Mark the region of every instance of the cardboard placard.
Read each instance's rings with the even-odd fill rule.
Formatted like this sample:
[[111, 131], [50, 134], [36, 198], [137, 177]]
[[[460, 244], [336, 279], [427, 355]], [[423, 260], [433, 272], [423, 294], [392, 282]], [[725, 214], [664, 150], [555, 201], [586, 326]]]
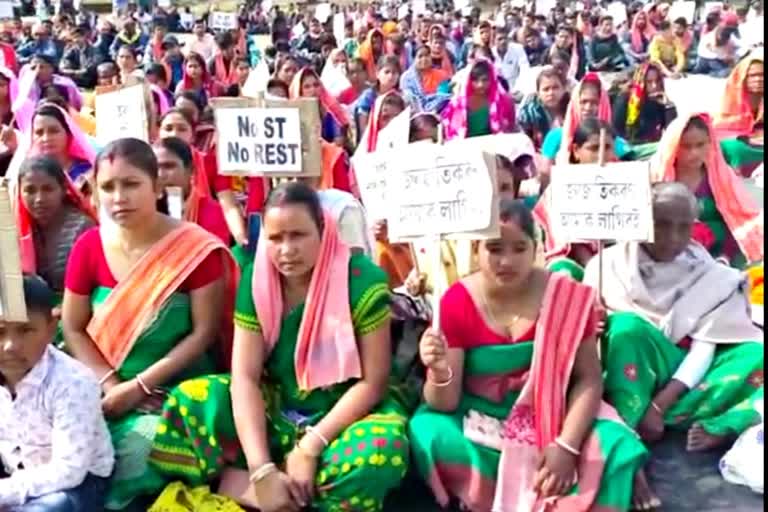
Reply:
[[9, 190], [5, 184], [0, 184], [0, 319], [13, 322], [23, 322], [27, 320], [27, 313], [24, 295], [19, 245], [18, 228], [12, 211]]
[[332, 8], [331, 4], [326, 2], [327, 3], [322, 3], [318, 4], [315, 8], [315, 17], [320, 23], [325, 24], [332, 15]]
[[627, 8], [626, 4], [620, 1], [617, 1], [610, 4], [607, 9], [608, 14], [612, 17], [614, 21], [614, 25], [617, 27], [628, 22], [628, 17]]
[[571, 243], [590, 240], [652, 242], [654, 238], [650, 168], [648, 162], [628, 162], [605, 165], [553, 166], [550, 189], [553, 227], [559, 233], [558, 238]]
[[216, 31], [223, 31], [238, 29], [238, 23], [237, 14], [235, 13], [217, 11], [210, 14], [210, 27]]
[[344, 13], [336, 13], [333, 18], [333, 34], [336, 40], [340, 46], [345, 40], [345, 35], [346, 17]]
[[184, 210], [184, 204], [183, 195], [181, 187], [171, 186], [173, 187], [166, 187], [166, 195], [168, 211], [168, 215], [173, 218], [179, 220], [183, 220]]
[[137, 138], [145, 141], [149, 140], [149, 130], [145, 99], [145, 91], [143, 83], [129, 86], [111, 86], [97, 87], [95, 100], [96, 134], [97, 141], [103, 145], [120, 138]]
[[300, 175], [302, 170], [301, 135], [299, 113], [298, 109], [287, 108], [271, 109], [264, 107], [247, 106], [216, 108], [214, 112], [218, 140], [217, 145], [217, 156], [220, 174], [257, 176], [266, 175]]
[[300, 139], [303, 166], [301, 176], [321, 176], [323, 167], [322, 160], [322, 137], [320, 112], [318, 100], [314, 98], [301, 98], [292, 100], [268, 99], [264, 102], [268, 108], [289, 108], [298, 109], [300, 117]]
[[457, 147], [423, 144], [413, 144], [397, 150], [397, 159], [392, 163], [387, 188], [388, 209], [387, 216], [390, 240], [401, 241], [423, 236], [430, 237], [473, 233], [478, 234], [477, 238], [498, 236], [498, 202], [496, 188], [495, 157], [479, 150], [469, 151], [462, 147]]

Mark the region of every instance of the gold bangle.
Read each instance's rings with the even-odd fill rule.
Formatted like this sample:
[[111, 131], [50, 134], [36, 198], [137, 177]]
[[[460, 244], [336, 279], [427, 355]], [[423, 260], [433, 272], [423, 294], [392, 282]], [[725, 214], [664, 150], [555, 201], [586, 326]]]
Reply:
[[262, 481], [266, 478], [272, 474], [277, 472], [278, 470], [274, 463], [266, 463], [252, 472], [249, 476], [249, 480], [251, 484], [256, 484]]

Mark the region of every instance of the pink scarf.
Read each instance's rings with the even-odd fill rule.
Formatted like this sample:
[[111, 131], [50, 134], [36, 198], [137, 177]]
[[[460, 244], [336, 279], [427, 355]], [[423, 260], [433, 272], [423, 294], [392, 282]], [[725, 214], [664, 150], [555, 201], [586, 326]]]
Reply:
[[[514, 113], [511, 100], [504, 92], [499, 85], [494, 64], [486, 60], [482, 60], [474, 63], [473, 68], [482, 62], [486, 64], [490, 73], [490, 88], [488, 94], [491, 133], [495, 134], [511, 132], [514, 127]], [[443, 112], [443, 121], [446, 140], [457, 138], [467, 138], [468, 132], [468, 103], [472, 93], [471, 68], [466, 75], [466, 81], [461, 86]]]
[[[528, 379], [506, 422], [493, 512], [588, 512], [595, 505], [605, 464], [601, 452], [598, 438], [591, 433], [585, 441], [577, 470], [579, 495], [543, 500], [531, 489], [541, 452], [559, 436], [567, 413], [567, 393], [578, 348], [589, 334], [588, 329], [594, 323], [594, 306], [597, 298], [595, 290], [562, 275], [551, 274], [542, 305], [542, 313], [537, 325], [532, 366]], [[604, 402], [597, 417], [620, 421], [618, 414]]]
[[[350, 249], [340, 240], [335, 222], [329, 212], [324, 213], [324, 227], [319, 255], [313, 271], [296, 344], [295, 367], [298, 387], [305, 392], [362, 377], [362, 369], [350, 312], [348, 284]], [[280, 277], [267, 252], [268, 241], [263, 229], [255, 258], [252, 287], [255, 307], [269, 354], [276, 345], [279, 338], [284, 309]]]
[[609, 97], [602, 85], [600, 77], [595, 73], [588, 73], [581, 81], [572, 93], [571, 100], [568, 105], [562, 128], [562, 135], [561, 144], [556, 159], [557, 164], [566, 165], [570, 164], [570, 159], [574, 134], [583, 120], [581, 113], [580, 100], [582, 88], [587, 84], [595, 84], [599, 87], [600, 93], [600, 98], [597, 116], [599, 120], [612, 124], [612, 110]]
[[367, 130], [364, 135], [365, 141], [365, 145], [367, 152], [375, 152], [377, 147], [378, 135], [380, 131], [380, 119], [384, 101], [389, 95], [400, 95], [395, 89], [380, 96], [376, 99], [372, 115], [369, 118]]
[[[649, 19], [648, 13], [641, 11], [636, 14], [633, 19], [631, 29], [631, 46], [633, 51], [637, 53], [641, 53], [644, 51], [643, 44], [644, 39], [649, 42], [655, 34], [655, 30]], [[646, 25], [644, 29], [639, 28], [639, 22], [641, 17], [644, 17], [646, 21]]]
[[710, 116], [706, 114], [690, 114], [678, 118], [668, 127], [659, 144], [659, 148], [651, 167], [651, 177], [653, 182], [676, 181], [676, 163], [683, 134], [692, 118], [699, 117], [707, 124], [710, 135], [710, 146], [706, 161], [706, 174], [718, 210], [748, 261], [756, 262], [764, 259], [764, 221], [760, 206], [756, 204], [744, 186], [742, 180], [726, 163], [713, 127]]

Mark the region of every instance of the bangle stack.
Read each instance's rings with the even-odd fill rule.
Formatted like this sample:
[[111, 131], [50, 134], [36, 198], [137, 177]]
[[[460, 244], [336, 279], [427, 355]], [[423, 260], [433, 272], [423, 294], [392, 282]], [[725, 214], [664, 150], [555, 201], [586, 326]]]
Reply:
[[581, 456], [581, 451], [575, 448], [563, 440], [559, 437], [554, 440], [554, 444], [560, 448], [573, 455], [577, 457]]
[[449, 377], [443, 382], [437, 382], [431, 378], [432, 372], [429, 373], [428, 380], [432, 386], [439, 388], [446, 387], [452, 384], [454, 375], [452, 368], [448, 366], [448, 371]]
[[266, 463], [252, 472], [249, 476], [249, 480], [251, 484], [256, 484], [262, 481], [269, 476], [274, 473], [278, 472], [277, 466], [273, 463]]
[[142, 390], [147, 396], [153, 396], [152, 390], [149, 388], [139, 373], [135, 378], [139, 386]]

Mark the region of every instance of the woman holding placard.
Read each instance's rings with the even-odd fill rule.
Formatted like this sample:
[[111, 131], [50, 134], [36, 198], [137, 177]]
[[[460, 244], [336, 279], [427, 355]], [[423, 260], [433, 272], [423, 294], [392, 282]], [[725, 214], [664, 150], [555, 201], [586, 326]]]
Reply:
[[736, 267], [743, 267], [745, 263], [762, 261], [764, 257], [764, 232], [761, 207], [754, 202], [739, 176], [726, 164], [709, 116], [705, 114], [690, 114], [677, 119], [671, 124], [660, 142], [660, 148], [651, 165], [652, 179], [656, 181], [679, 181], [685, 183], [698, 198], [700, 210], [698, 222], [694, 229], [694, 237], [706, 247], [713, 256], [720, 258]]
[[[171, 219], [157, 210], [157, 199], [160, 193], [157, 161], [150, 145], [136, 139], [120, 139], [109, 144], [96, 161], [94, 180], [102, 216], [100, 228], [86, 232], [75, 244], [69, 259], [66, 275], [62, 319], [67, 346], [76, 358], [91, 368], [99, 378], [105, 394], [103, 404], [118, 458], [107, 497], [107, 509], [120, 510], [142, 494], [158, 492], [166, 482], [148, 465], [147, 456], [160, 419], [159, 411], [166, 399], [167, 390], [183, 380], [215, 371], [216, 343], [225, 318], [228, 279], [235, 279], [237, 271], [226, 247], [219, 239], [194, 224]], [[225, 359], [228, 351], [220, 347]]]
[[[316, 192], [298, 182], [275, 188], [267, 201], [255, 261], [246, 268], [237, 297], [235, 347], [232, 375], [214, 376], [185, 383], [170, 398], [151, 458], [164, 473], [197, 485], [221, 475], [227, 466], [249, 469], [240, 473], [250, 483], [248, 494], [262, 512], [279, 512], [310, 507], [323, 512], [380, 510], [387, 493], [398, 486], [407, 469], [409, 455], [405, 412], [387, 393], [390, 364], [389, 294], [384, 273], [363, 255], [353, 253], [341, 242], [332, 216], [322, 211]], [[202, 425], [206, 435], [197, 436]]]
[[[210, 196], [202, 196], [194, 185], [194, 161], [192, 149], [188, 144], [178, 137], [160, 138], [153, 148], [157, 157], [159, 173], [158, 178], [160, 185], [165, 192], [166, 208], [170, 210], [172, 198], [167, 195], [169, 186], [177, 188], [181, 191], [178, 201], [183, 220], [194, 223], [199, 225], [222, 240], [225, 244], [229, 243], [231, 236], [221, 206]], [[173, 211], [166, 212], [172, 215]]]
[[647, 451], [631, 430], [619, 422], [614, 411], [601, 402], [602, 382], [596, 339], [598, 329], [594, 291], [560, 275], [535, 267], [536, 249], [534, 221], [524, 203], [506, 200], [501, 203], [501, 238], [474, 243], [480, 270], [453, 285], [441, 299], [440, 330], [428, 330], [421, 342], [421, 358], [428, 370], [424, 394], [426, 403], [410, 421], [409, 431], [417, 470], [431, 487], [439, 503], [445, 507], [452, 496], [460, 499], [469, 511], [539, 510], [543, 499], [553, 500], [557, 509], [572, 511], [602, 510], [625, 511], [630, 508], [635, 474], [647, 459]]

